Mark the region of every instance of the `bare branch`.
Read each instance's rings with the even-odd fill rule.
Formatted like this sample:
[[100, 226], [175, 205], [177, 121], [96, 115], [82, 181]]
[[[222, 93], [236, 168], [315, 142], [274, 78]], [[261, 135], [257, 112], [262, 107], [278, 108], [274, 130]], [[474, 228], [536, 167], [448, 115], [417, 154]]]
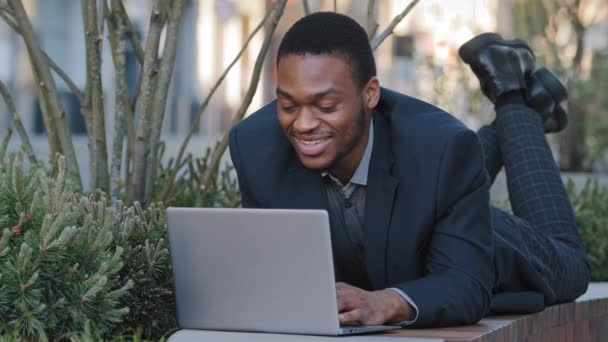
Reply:
[[80, 104], [83, 102], [83, 95], [80, 89], [76, 85], [69, 77], [51, 58], [45, 51], [42, 51], [43, 55], [50, 67], [57, 75], [59, 77], [63, 80], [77, 98]]
[[[125, 104], [124, 108], [125, 110], [125, 117], [127, 137], [126, 160], [125, 168], [124, 168], [126, 176], [125, 189], [130, 189], [132, 184], [133, 171], [131, 173], [131, 164], [134, 159], [135, 149], [135, 139], [136, 135], [135, 130], [134, 114], [131, 106], [130, 105], [130, 100], [128, 90], [122, 93], [123, 100], [122, 100]], [[131, 195], [127, 192], [125, 192], [125, 202], [129, 202], [129, 198], [127, 197]]]
[[4, 99], [8, 110], [11, 113], [15, 127], [20, 137], [24, 147], [26, 153], [27, 153], [30, 163], [34, 164], [38, 161], [33, 151], [33, 149], [26, 131], [19, 114], [17, 111], [11, 96], [3, 83], [0, 80], [0, 93]]
[[[45, 51], [41, 51], [43, 55], [50, 67], [66, 84], [78, 99], [79, 102], [82, 102], [82, 94], [79, 88], [75, 84], [67, 75], [51, 58]], [[0, 12], [0, 17], [2, 17], [5, 21], [17, 34], [21, 35], [21, 32], [18, 27], [14, 20], [4, 14], [5, 13]], [[6, 8], [5, 11], [9, 11]]]
[[[125, 56], [127, 33], [127, 28], [124, 16], [118, 15], [118, 4], [119, 0], [112, 0], [112, 12], [108, 7], [106, 2], [105, 10], [113, 61], [115, 70], [116, 85], [115, 90], [115, 111], [114, 134], [112, 150], [111, 167], [111, 195], [113, 200], [117, 200], [119, 196], [121, 179], [122, 159], [126, 123], [125, 122], [126, 111], [130, 109], [130, 103], [128, 95], [128, 90], [125, 71]], [[132, 122], [132, 114], [130, 118]]]
[[303, 6], [304, 11], [305, 15], [309, 15], [311, 12], [310, 13], [310, 8], [308, 0], [302, 0]]
[[[239, 109], [233, 118], [232, 123], [233, 125], [239, 122], [244, 116], [257, 90], [260, 76], [266, 55], [270, 47], [273, 35], [283, 13], [287, 0], [280, 0], [274, 13], [270, 26], [267, 31], [262, 47], [257, 57], [248, 90]], [[201, 195], [197, 200], [199, 206], [204, 201], [202, 197], [206, 195], [206, 189], [210, 188], [210, 184], [215, 179], [214, 177], [217, 173], [221, 159], [228, 145], [229, 132], [226, 132], [218, 145], [213, 152], [210, 163], [201, 178]]]
[[109, 190], [108, 159], [105, 125], [105, 117], [101, 70], [101, 45], [103, 41], [100, 31], [98, 31], [99, 25], [97, 11], [97, 0], [82, 0], [84, 29], [85, 29], [86, 59], [87, 80], [86, 93], [85, 98], [91, 100], [85, 104], [90, 108], [90, 126], [93, 130], [89, 132], [90, 160], [90, 190], [100, 189], [108, 194]]
[[5, 12], [9, 14], [10, 15], [12, 15], [12, 11], [8, 6], [1, 4], [0, 5], [0, 12]]
[[4, 7], [0, 7], [0, 15], [3, 19], [14, 31], [19, 31], [18, 26], [14, 19], [12, 15], [12, 13], [9, 8]]
[[191, 123], [189, 132], [182, 143], [175, 163], [176, 167], [172, 169], [169, 178], [165, 184], [165, 187], [163, 191], [163, 200], [171, 192], [178, 170], [177, 165], [180, 165], [185, 153], [188, 144], [197, 127], [199, 126], [202, 116], [209, 104], [211, 99], [224, 80], [231, 69], [236, 64], [248, 47], [254, 36], [261, 30], [276, 8], [277, 4], [276, 2], [266, 13], [264, 17], [253, 31], [248, 36], [241, 49], [212, 87], [200, 106], [197, 114], [193, 122]]
[[[53, 117], [44, 113], [50, 113], [49, 104], [48, 94], [38, 92], [38, 97], [44, 123], [47, 135], [47, 139], [49, 143], [49, 148], [52, 155], [49, 156], [50, 162], [54, 162], [56, 158], [59, 154], [63, 155], [63, 151], [61, 145], [58, 134], [48, 135], [48, 125], [52, 125], [54, 133], [58, 132], [57, 131], [55, 121]], [[34, 80], [39, 83], [37, 80], [41, 79], [36, 69], [32, 67], [32, 72]], [[30, 59], [31, 62], [31, 56]]]
[[160, 38], [166, 15], [161, 8], [162, 0], [155, 0], [150, 21], [150, 25], [146, 42], [145, 54], [142, 73], [142, 79], [136, 106], [137, 112], [136, 116], [138, 121], [136, 132], [135, 151], [133, 163], [133, 184], [131, 188], [130, 200], [144, 202], [145, 196], [146, 166], [147, 155], [150, 153], [149, 146], [149, 135], [151, 128], [151, 115], [152, 111], [151, 104], [153, 100], [154, 89], [154, 85], [157, 74], [157, 58]]
[[401, 13], [394, 18], [386, 29], [381, 33], [378, 36], [374, 37], [370, 43], [372, 50], [375, 50], [388, 36], [392, 34], [394, 29], [409, 13], [415, 6], [420, 0], [413, 0]]
[[[65, 109], [57, 91], [55, 83], [50, 71], [49, 66], [44, 57], [31, 23], [28, 18], [22, 3], [18, 0], [8, 0], [9, 5], [12, 9], [13, 13], [26, 46], [30, 57], [40, 96], [43, 98], [43, 117], [46, 117], [45, 123], [50, 144], [58, 138], [62, 151], [66, 158], [69, 177], [77, 188], [81, 188], [82, 186], [79, 170], [70, 131], [67, 122]], [[52, 151], [57, 149], [50, 148]]]
[[[130, 162], [133, 156], [135, 133], [133, 114], [127, 84], [125, 70], [125, 54], [126, 40], [129, 34], [126, 22], [128, 18], [120, 12], [121, 0], [112, 0], [112, 12], [107, 6], [107, 2], [105, 9], [113, 61], [115, 69], [116, 84], [115, 107], [115, 120], [111, 172], [111, 187], [112, 197], [114, 200], [118, 199], [120, 188], [118, 183], [123, 183], [124, 189], [129, 189], [131, 175], [130, 168]], [[125, 131], [125, 125], [127, 134], [127, 151], [125, 169], [126, 181], [122, 181], [121, 176], [123, 147]]]
[[9, 127], [5, 136], [0, 144], [0, 169], [1, 167], [5, 157], [6, 152], [8, 145], [9, 142], [13, 132], [12, 128]]
[[169, 10], [168, 14], [165, 42], [158, 80], [152, 106], [153, 113], [152, 120], [152, 130], [150, 147], [152, 152], [148, 154], [146, 181], [146, 198], [152, 194], [153, 182], [158, 168], [159, 158], [158, 148], [160, 140], [164, 118], [167, 96], [174, 67], [179, 35], [181, 19], [184, 12], [185, 0], [174, 0], [172, 6]]
[[98, 13], [97, 20], [97, 31], [99, 34], [99, 36], [103, 37], [105, 24], [105, 16], [106, 0], [101, 0], [101, 4], [97, 4], [97, 0], [95, 0], [96, 12]]
[[122, 17], [126, 21], [128, 29], [128, 36], [131, 42], [131, 44], [135, 52], [137, 58], [140, 64], [143, 65], [144, 59], [144, 52], [140, 42], [139, 41], [137, 36], [137, 32], [135, 32], [134, 27], [129, 17], [125, 8], [122, 0], [119, 2], [119, 6], [117, 14]]
[[376, 2], [375, 0], [368, 0], [367, 17], [367, 25], [368, 39], [372, 39], [376, 33], [379, 26], [379, 25], [375, 18], [374, 14]]

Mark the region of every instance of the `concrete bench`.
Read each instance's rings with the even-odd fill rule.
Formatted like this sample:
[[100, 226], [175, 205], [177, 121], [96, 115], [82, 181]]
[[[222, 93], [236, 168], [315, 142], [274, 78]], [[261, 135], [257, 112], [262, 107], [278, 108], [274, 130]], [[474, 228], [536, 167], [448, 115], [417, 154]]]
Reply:
[[[527, 315], [499, 316], [485, 318], [476, 325], [433, 329], [404, 329], [381, 334], [352, 337], [339, 337], [340, 341], [346, 339], [352, 339], [360, 341], [447, 341], [451, 342], [460, 341], [491, 341], [495, 342], [512, 341], [549, 341], [553, 342], [580, 341], [608, 341], [608, 283], [592, 283], [587, 292], [575, 302], [550, 307], [539, 313]], [[328, 337], [243, 333], [232, 333], [188, 330], [182, 330], [171, 336], [170, 341], [190, 341], [197, 340], [234, 341], [328, 341], [336, 338]]]

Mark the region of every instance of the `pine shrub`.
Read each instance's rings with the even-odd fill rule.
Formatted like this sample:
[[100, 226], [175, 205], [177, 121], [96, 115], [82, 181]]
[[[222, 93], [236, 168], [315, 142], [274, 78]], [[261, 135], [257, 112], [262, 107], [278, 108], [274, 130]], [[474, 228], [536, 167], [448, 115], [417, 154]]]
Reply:
[[123, 267], [123, 247], [113, 245], [112, 219], [110, 215], [96, 215], [97, 203], [85, 197], [80, 198], [72, 193], [65, 176], [65, 159], [58, 158], [58, 174], [54, 177], [48, 177], [40, 165], [35, 165], [26, 172], [22, 170], [23, 152], [9, 156], [8, 164], [3, 164], [0, 173], [0, 225], [2, 232], [0, 243], [0, 331], [13, 331], [24, 337], [44, 340], [57, 338], [67, 331], [82, 330], [85, 321], [92, 318], [103, 333], [110, 332], [130, 310], [120, 300], [133, 286], [133, 280], [122, 280], [119, 273]]
[[175, 305], [172, 290], [172, 275], [166, 241], [164, 210], [161, 204], [152, 205], [145, 210], [137, 203], [128, 207], [119, 202], [111, 204], [103, 193], [96, 193], [86, 196], [74, 193], [65, 177], [65, 159], [59, 156], [55, 171], [50, 173], [41, 165], [33, 165], [26, 172], [23, 167], [23, 152], [9, 155], [8, 161], [0, 160], [0, 335], [21, 337], [30, 340], [51, 340], [86, 331], [84, 326], [94, 321], [95, 331], [107, 338], [112, 335], [139, 329], [145, 337], [156, 338], [175, 327]]
[[577, 222], [591, 267], [592, 271], [592, 280], [597, 281], [604, 281], [608, 280], [608, 187], [599, 185], [597, 180], [588, 180], [581, 191], [575, 191], [573, 182], [569, 180], [567, 187], [576, 215]]

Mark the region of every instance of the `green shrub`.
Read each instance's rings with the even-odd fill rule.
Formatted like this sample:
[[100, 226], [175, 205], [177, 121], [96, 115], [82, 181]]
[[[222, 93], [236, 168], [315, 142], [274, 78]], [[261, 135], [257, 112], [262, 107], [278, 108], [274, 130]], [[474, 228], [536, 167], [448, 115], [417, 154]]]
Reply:
[[592, 279], [595, 281], [604, 281], [608, 280], [608, 187], [600, 186], [596, 180], [588, 180], [583, 189], [579, 192], [575, 191], [573, 182], [569, 181], [567, 185], [567, 189], [573, 205], [577, 222], [592, 270]]
[[2, 230], [0, 241], [0, 332], [15, 331], [21, 336], [43, 340], [56, 338], [68, 331], [82, 330], [84, 322], [93, 318], [101, 332], [108, 333], [130, 311], [120, 300], [133, 286], [133, 281], [121, 278], [119, 273], [123, 267], [124, 248], [113, 244], [112, 219], [111, 213], [97, 212], [98, 203], [86, 197], [75, 197], [65, 179], [65, 162], [63, 158], [58, 159], [58, 173], [56, 177], [48, 177], [40, 165], [32, 166], [28, 172], [22, 172], [23, 153], [10, 155], [7, 165], [2, 164], [0, 172], [0, 226]]
[[124, 319], [122, 325], [128, 329], [141, 329], [144, 337], [151, 338], [158, 338], [177, 326], [175, 310], [175, 300], [173, 292], [173, 277], [169, 253], [165, 219], [165, 211], [161, 203], [151, 205], [145, 210], [136, 202], [133, 207], [127, 207], [119, 202], [112, 207], [114, 222], [115, 244], [124, 249], [124, 266], [120, 273], [122, 279], [130, 279], [134, 285], [123, 297], [124, 305], [128, 306], [130, 310]]
[[[203, 192], [200, 185], [202, 177], [208, 168], [209, 160], [211, 153], [211, 148], [207, 148], [205, 154], [199, 158], [193, 158], [190, 153], [177, 167], [179, 173], [173, 182], [171, 175], [174, 167], [175, 159], [171, 157], [166, 166], [160, 165], [156, 173], [153, 190], [151, 196], [152, 202], [164, 202], [166, 206], [183, 207], [237, 207], [240, 203], [240, 194], [237, 181], [231, 165], [226, 165], [216, 173], [215, 178], [208, 189]], [[164, 145], [161, 146], [158, 158], [162, 160], [164, 152]]]
[[[592, 281], [608, 281], [608, 187], [599, 185], [597, 179], [593, 180], [589, 179], [581, 190], [577, 191], [572, 180], [568, 180], [566, 187], [569, 197], [572, 203], [577, 223], [592, 270]], [[494, 202], [493, 205], [510, 212], [511, 208], [508, 200]]]
[[86, 322], [95, 322], [95, 330], [105, 337], [139, 328], [145, 336], [156, 338], [175, 327], [175, 305], [172, 290], [172, 275], [166, 241], [165, 219], [162, 204], [152, 205], [144, 210], [137, 203], [129, 208], [119, 202], [110, 204], [104, 194], [97, 193], [86, 196], [75, 194], [65, 179], [65, 160], [59, 157], [55, 175], [51, 175], [40, 165], [35, 165], [25, 172], [22, 165], [22, 152], [9, 156], [7, 163], [0, 159], [0, 260], [0, 335], [16, 335], [29, 339], [48, 340], [84, 331]]

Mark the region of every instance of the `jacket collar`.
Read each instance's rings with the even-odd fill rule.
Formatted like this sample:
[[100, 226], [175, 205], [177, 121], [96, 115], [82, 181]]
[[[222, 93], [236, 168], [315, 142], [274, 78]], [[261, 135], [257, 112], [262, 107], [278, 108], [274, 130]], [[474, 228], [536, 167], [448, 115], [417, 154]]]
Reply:
[[[394, 198], [398, 184], [397, 178], [392, 175], [394, 159], [390, 136], [390, 131], [386, 116], [382, 111], [374, 111], [373, 115], [374, 131], [374, 140], [369, 168], [366, 191], [366, 201], [364, 223], [364, 242], [366, 266], [373, 288], [379, 288], [386, 284], [387, 271], [386, 266], [386, 253], [388, 233], [393, 210]], [[279, 182], [280, 186], [277, 189], [280, 193], [274, 206], [280, 208], [305, 209], [319, 209], [330, 210], [320, 171], [308, 170], [302, 165], [295, 152], [292, 152], [287, 171]]]
[[398, 184], [397, 178], [392, 175], [394, 158], [390, 135], [390, 131], [386, 117], [382, 111], [374, 111], [375, 134], [374, 145], [370, 165], [368, 183], [366, 190], [366, 201], [364, 223], [364, 245], [367, 270], [373, 287], [377, 289], [386, 284], [387, 277], [386, 262], [386, 256], [388, 233], [393, 210], [394, 198]]

